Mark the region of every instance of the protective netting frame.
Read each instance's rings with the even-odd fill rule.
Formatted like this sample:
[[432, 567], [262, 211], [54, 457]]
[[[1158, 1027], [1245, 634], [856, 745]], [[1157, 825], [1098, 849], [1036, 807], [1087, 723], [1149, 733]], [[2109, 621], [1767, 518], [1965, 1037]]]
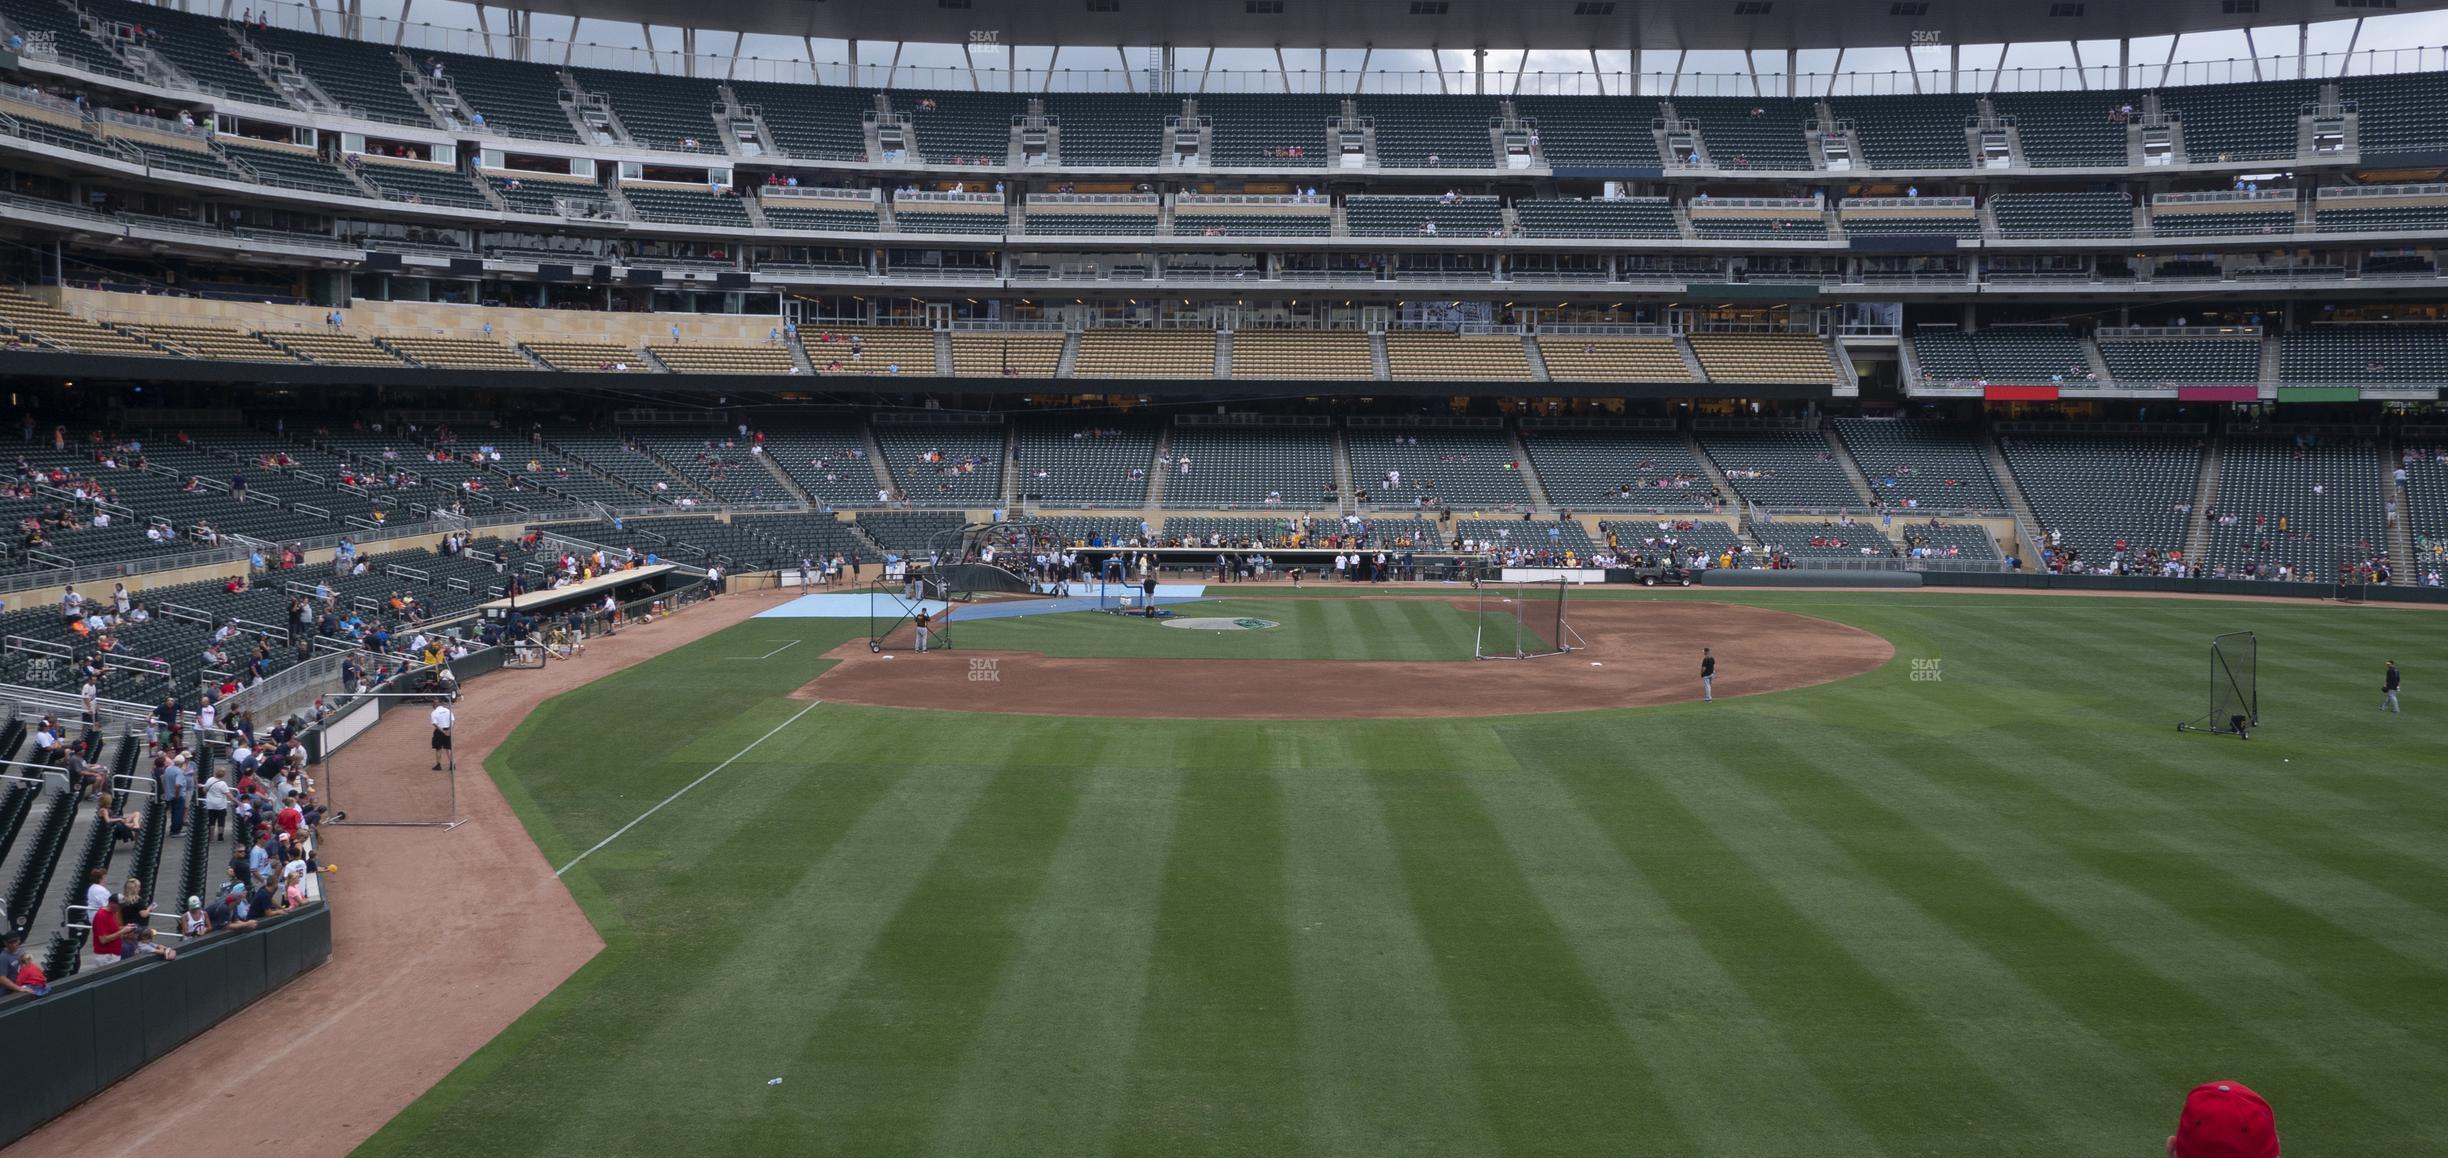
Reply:
[[1474, 656], [1479, 659], [1525, 659], [1569, 653], [1580, 641], [1572, 631], [1567, 614], [1566, 580], [1561, 579], [1522, 581], [1483, 580], [1478, 587]]
[[2177, 725], [2180, 731], [2229, 735], [2248, 740], [2252, 729], [2258, 726], [2257, 665], [2257, 636], [2251, 631], [2220, 634], [2211, 641], [2208, 711], [2203, 717]]

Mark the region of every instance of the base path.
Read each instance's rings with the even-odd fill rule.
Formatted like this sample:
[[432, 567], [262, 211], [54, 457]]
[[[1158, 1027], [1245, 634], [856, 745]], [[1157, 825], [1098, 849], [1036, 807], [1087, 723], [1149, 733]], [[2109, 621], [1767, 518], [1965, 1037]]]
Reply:
[[[457, 732], [461, 825], [452, 830], [326, 826], [320, 857], [339, 868], [324, 883], [332, 906], [334, 950], [331, 960], [56, 1119], [8, 1150], [10, 1157], [158, 1152], [182, 1155], [341, 1154], [355, 1147], [599, 952], [603, 943], [484, 771], [484, 760], [541, 701], [742, 621], [795, 593], [736, 593], [587, 644], [584, 658], [471, 681]], [[348, 746], [351, 807], [373, 815], [386, 812], [377, 766], [404, 778], [432, 776], [425, 711], [397, 709]], [[288, 1108], [266, 1113], [271, 1090], [283, 1090]]]
[[859, 641], [831, 653], [840, 663], [793, 695], [832, 703], [1026, 714], [1152, 718], [1269, 719], [1436, 718], [1593, 710], [1699, 700], [1701, 649], [1712, 648], [1718, 660], [1717, 697], [1766, 693], [1828, 682], [1872, 670], [1893, 658], [1894, 647], [1880, 636], [1827, 620], [1757, 607], [1680, 601], [1644, 603], [1587, 601], [1573, 605], [1568, 618], [1589, 645], [1572, 653], [1531, 659], [1456, 662], [1063, 658], [1028, 652], [955, 651], [878, 657]]

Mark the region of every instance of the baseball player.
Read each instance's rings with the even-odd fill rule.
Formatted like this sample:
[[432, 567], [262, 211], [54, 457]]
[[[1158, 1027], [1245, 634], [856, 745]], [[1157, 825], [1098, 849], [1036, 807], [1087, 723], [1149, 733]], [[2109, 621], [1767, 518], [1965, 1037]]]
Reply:
[[2398, 697], [2401, 680], [2400, 670], [2393, 660], [2388, 660], [2385, 667], [2382, 710], [2392, 713], [2400, 713]]
[[1716, 663], [1710, 648], [1704, 647], [1701, 674], [1705, 702], [1713, 702], [1713, 681]]
[[928, 650], [933, 614], [922, 607], [915, 615], [914, 620], [917, 653], [925, 654]]

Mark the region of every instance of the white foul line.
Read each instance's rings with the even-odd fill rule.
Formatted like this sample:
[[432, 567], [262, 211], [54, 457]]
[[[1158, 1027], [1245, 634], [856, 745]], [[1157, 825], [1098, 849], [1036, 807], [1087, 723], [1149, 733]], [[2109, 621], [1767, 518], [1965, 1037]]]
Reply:
[[734, 656], [725, 658], [735, 660], [759, 660], [768, 659], [793, 646], [797, 645], [802, 640], [793, 639], [761, 656]]
[[711, 778], [802, 717], [822, 702], [813, 701], [789, 718], [695, 780], [678, 790], [555, 871], [556, 877], [563, 876], [572, 868], [687, 792]]

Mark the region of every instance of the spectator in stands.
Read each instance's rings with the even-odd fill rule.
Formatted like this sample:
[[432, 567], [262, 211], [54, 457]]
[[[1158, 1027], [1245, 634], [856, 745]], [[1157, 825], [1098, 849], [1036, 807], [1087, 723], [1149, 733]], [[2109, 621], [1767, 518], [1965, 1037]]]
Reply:
[[116, 843], [133, 843], [139, 835], [134, 818], [131, 814], [119, 811], [113, 807], [114, 795], [106, 792], [98, 797], [94, 823], [109, 834], [109, 839]]
[[41, 996], [30, 987], [18, 981], [18, 973], [27, 960], [22, 952], [23, 934], [13, 927], [9, 927], [4, 932], [0, 932], [0, 992]]
[[88, 968], [98, 968], [117, 963], [122, 959], [132, 941], [130, 935], [132, 931], [126, 928], [121, 921], [115, 906], [106, 904], [92, 911], [88, 918], [90, 934], [86, 964]]

